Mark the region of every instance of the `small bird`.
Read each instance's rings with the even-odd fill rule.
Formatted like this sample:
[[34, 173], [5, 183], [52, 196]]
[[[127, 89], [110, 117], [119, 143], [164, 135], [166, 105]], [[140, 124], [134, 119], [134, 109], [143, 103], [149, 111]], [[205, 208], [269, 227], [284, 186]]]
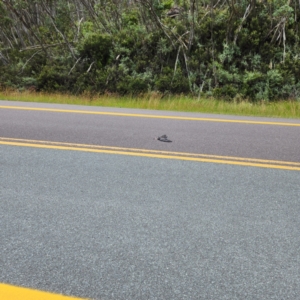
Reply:
[[167, 134], [166, 136], [165, 134], [161, 136], [156, 139], [163, 142], [173, 142], [167, 138]]

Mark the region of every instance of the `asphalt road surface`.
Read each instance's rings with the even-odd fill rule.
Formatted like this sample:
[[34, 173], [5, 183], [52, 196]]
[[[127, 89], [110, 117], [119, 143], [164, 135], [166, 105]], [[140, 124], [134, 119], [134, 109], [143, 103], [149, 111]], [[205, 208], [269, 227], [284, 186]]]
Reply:
[[[300, 120], [290, 120], [226, 116], [186, 113], [148, 111], [142, 110], [73, 106], [0, 101], [0, 137], [17, 138], [36, 140], [41, 140], [111, 146], [171, 151], [241, 157], [300, 162]], [[174, 142], [170, 143], [163, 143], [153, 140], [164, 133]], [[12, 107], [34, 108], [46, 109], [39, 110], [3, 109], [7, 106]], [[140, 115], [147, 116], [162, 117], [156, 118], [136, 117]], [[201, 118], [205, 120], [192, 120], [192, 118]], [[279, 126], [283, 123], [292, 126]], [[61, 110], [64, 112], [50, 111], [52, 110]], [[208, 121], [212, 119], [217, 119], [217, 121]], [[269, 125], [270, 122], [278, 125]]]
[[[104, 300], [127, 299], [300, 299], [300, 208], [299, 121], [194, 114], [35, 104], [0, 101], [0, 282], [29, 288], [85, 298]], [[216, 162], [194, 161], [193, 154], [220, 156]], [[260, 166], [243, 164], [248, 158], [253, 161], [274, 160], [278, 161]], [[153, 138], [166, 133], [173, 143], [160, 142]], [[171, 155], [174, 151], [188, 153], [185, 160]], [[105, 146], [123, 151], [102, 151]], [[159, 158], [156, 154], [158, 150], [168, 154]], [[277, 169], [281, 161], [285, 161], [283, 169]], [[228, 160], [225, 156], [234, 156], [237, 160]], [[19, 109], [1, 108], [13, 105]], [[89, 114], [81, 111], [97, 112], [101, 114]], [[95, 152], [91, 145], [99, 146]], [[33, 107], [48, 110], [32, 110]], [[143, 156], [142, 148], [149, 156]], [[126, 148], [137, 148], [132, 152]]]

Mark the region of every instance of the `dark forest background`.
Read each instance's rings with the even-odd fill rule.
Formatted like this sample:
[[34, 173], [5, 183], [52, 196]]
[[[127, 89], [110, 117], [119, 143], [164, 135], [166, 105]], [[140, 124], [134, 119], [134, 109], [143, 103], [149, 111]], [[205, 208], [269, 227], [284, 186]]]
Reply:
[[0, 5], [0, 88], [25, 89], [50, 92], [95, 93], [139, 94], [151, 91], [164, 93], [204, 95], [222, 99], [244, 99], [272, 101], [280, 99], [300, 99], [300, 55], [299, 40], [300, 0], [290, 0], [117, 0], [1, 0]]

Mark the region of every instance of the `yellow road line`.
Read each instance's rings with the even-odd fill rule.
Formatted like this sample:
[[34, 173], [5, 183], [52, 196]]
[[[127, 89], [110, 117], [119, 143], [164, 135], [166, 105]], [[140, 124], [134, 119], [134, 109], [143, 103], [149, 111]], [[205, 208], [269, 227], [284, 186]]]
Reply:
[[238, 161], [259, 163], [268, 164], [284, 165], [299, 166], [300, 168], [300, 162], [281, 161], [275, 160], [267, 160], [263, 159], [249, 158], [229, 156], [223, 156], [217, 155], [203, 154], [183, 152], [174, 152], [170, 151], [156, 150], [136, 148], [132, 148], [109, 146], [96, 145], [86, 144], [70, 143], [62, 142], [58, 142], [39, 140], [24, 139], [12, 138], [0, 137], [0, 141], [17, 142], [22, 142], [34, 144], [39, 144], [61, 146], [73, 147], [94, 149], [107, 150], [113, 150], [129, 152], [133, 152], [155, 154], [160, 154], [174, 156], [174, 155], [181, 156], [193, 157], [213, 159], [223, 160]]
[[145, 153], [125, 151], [109, 150], [91, 148], [66, 146], [52, 145], [38, 144], [30, 143], [14, 142], [10, 142], [0, 141], [0, 145], [19, 146], [24, 147], [28, 147], [49, 149], [62, 150], [81, 151], [95, 153], [100, 153], [113, 154], [133, 156], [154, 158], [169, 159], [181, 160], [190, 161], [203, 162], [223, 164], [245, 166], [258, 167], [276, 169], [289, 170], [300, 171], [300, 167], [283, 165], [270, 164], [249, 162], [240, 161], [236, 161], [216, 159], [212, 159], [196, 157], [192, 157], [172, 155], [161, 154]]
[[121, 113], [111, 112], [101, 112], [97, 111], [79, 110], [54, 109], [46, 108], [34, 108], [30, 107], [12, 106], [0, 106], [0, 108], [5, 109], [25, 110], [34, 111], [56, 112], [63, 113], [91, 114], [92, 115], [107, 115], [111, 116], [132, 117], [146, 118], [165, 119], [195, 121], [215, 122], [232, 123], [252, 124], [261, 125], [266, 125], [285, 126], [300, 127], [300, 123], [271, 122], [261, 121], [241, 120], [222, 119], [214, 118], [204, 118], [190, 117], [170, 116], [162, 115], [140, 114]]
[[77, 298], [66, 296], [35, 290], [27, 288], [22, 287], [18, 287], [6, 284], [1, 284], [0, 282], [0, 299], [3, 300], [79, 300], [79, 298]]

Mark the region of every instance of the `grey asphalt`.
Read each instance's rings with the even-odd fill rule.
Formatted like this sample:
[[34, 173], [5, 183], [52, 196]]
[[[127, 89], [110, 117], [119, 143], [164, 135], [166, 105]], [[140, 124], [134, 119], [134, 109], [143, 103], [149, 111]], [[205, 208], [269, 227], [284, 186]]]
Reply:
[[[0, 145], [0, 282], [95, 299], [300, 299], [300, 240], [299, 236], [300, 188], [300, 172], [139, 157], [17, 147]], [[29, 139], [135, 148], [151, 149], [293, 161], [299, 161], [299, 127], [160, 119], [0, 109], [0, 137]], [[109, 112], [260, 121], [300, 123], [300, 120], [289, 120], [138, 110], [0, 101], [0, 105], [82, 110]], [[162, 143], [153, 138], [166, 133], [173, 143]]]
[[0, 282], [95, 299], [213, 299], [299, 299], [300, 291], [300, 218], [300, 172], [171, 160], [56, 150], [15, 147], [1, 145], [0, 153]]
[[[300, 162], [300, 127], [265, 125], [232, 123], [162, 119], [80, 114], [37, 111], [11, 110], [0, 108], [0, 137], [18, 138], [99, 145], [183, 152], [241, 157]], [[202, 114], [110, 108], [68, 105], [46, 104], [0, 101], [0, 105], [80, 110], [125, 113], [162, 115], [188, 117], [213, 118], [237, 120], [246, 120], [272, 122], [300, 123], [300, 120], [260, 118]], [[173, 143], [163, 143], [153, 139], [165, 133]]]

